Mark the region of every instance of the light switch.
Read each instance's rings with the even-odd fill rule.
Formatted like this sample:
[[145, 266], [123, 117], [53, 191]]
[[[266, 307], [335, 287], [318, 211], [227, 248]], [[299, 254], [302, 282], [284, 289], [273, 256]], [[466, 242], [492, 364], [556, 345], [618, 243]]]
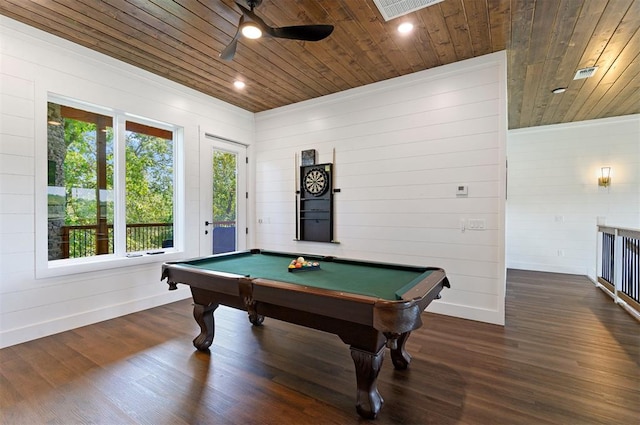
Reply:
[[486, 226], [485, 220], [483, 219], [469, 219], [468, 222], [468, 228], [471, 230], [484, 230]]

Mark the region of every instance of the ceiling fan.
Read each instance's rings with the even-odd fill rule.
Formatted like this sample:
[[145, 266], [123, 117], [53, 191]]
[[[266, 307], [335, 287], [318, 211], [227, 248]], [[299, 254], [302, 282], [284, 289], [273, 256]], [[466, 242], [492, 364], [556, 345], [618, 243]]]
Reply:
[[236, 0], [236, 3], [242, 12], [239, 22], [237, 31], [232, 40], [219, 55], [222, 60], [230, 60], [234, 57], [239, 39], [243, 36], [249, 38], [258, 38], [264, 35], [268, 37], [308, 41], [319, 41], [329, 36], [334, 29], [334, 25], [306, 25], [279, 27], [270, 27], [259, 17], [255, 14], [253, 10], [262, 3], [262, 0], [246, 0], [248, 8]]

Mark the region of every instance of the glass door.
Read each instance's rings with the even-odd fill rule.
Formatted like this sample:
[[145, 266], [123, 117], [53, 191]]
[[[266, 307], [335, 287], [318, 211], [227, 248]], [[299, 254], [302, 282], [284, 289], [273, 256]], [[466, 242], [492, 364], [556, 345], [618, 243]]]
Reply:
[[200, 252], [202, 256], [246, 249], [246, 146], [221, 140], [206, 134], [202, 137], [201, 146], [201, 176], [202, 180], [201, 191], [201, 233]]

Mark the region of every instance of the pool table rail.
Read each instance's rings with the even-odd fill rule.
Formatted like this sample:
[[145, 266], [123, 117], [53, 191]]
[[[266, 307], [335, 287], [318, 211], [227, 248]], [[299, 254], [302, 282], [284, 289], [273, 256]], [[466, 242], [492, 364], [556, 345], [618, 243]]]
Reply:
[[[307, 312], [341, 320], [346, 320], [365, 325], [371, 325], [380, 332], [399, 334], [419, 328], [422, 324], [420, 315], [433, 300], [439, 298], [441, 289], [451, 287], [443, 269], [429, 268], [430, 272], [421, 281], [405, 292], [400, 300], [386, 300], [368, 295], [356, 294], [261, 278], [251, 278], [236, 274], [197, 268], [175, 263], [164, 263], [161, 280], [167, 279], [170, 291], [176, 289], [178, 283], [188, 284], [192, 289], [199, 288], [207, 291], [214, 289], [216, 294], [225, 294], [238, 299], [233, 299], [230, 306], [243, 308], [250, 313], [255, 312], [255, 300], [265, 303], [295, 309], [304, 304]], [[216, 296], [206, 301], [229, 305], [229, 299], [221, 300]]]
[[[217, 283], [220, 287], [215, 289], [231, 291], [228, 293], [233, 293], [233, 286], [237, 287], [236, 280], [245, 276], [231, 273], [201, 269], [183, 265], [178, 262], [165, 262], [162, 267], [161, 281], [166, 279], [169, 286], [169, 290], [177, 290], [177, 283], [183, 283], [193, 287], [209, 288], [212, 277], [216, 278], [216, 282], [227, 282], [227, 286], [222, 283]], [[239, 293], [236, 289], [235, 294]]]

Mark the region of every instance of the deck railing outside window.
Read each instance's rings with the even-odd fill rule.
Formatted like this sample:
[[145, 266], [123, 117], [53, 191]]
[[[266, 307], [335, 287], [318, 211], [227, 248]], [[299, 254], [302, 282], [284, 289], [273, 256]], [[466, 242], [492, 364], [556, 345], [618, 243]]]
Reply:
[[[107, 225], [108, 253], [97, 253], [96, 242], [97, 225], [62, 226], [62, 258], [76, 258], [87, 257], [99, 254], [113, 253], [113, 225]], [[173, 223], [141, 223], [139, 224], [127, 224], [126, 229], [126, 251], [131, 252], [173, 247]], [[217, 221], [212, 223], [214, 234], [214, 253], [235, 251], [235, 221]]]
[[598, 225], [598, 245], [597, 284], [619, 304], [640, 320], [640, 230]]
[[[126, 251], [131, 252], [158, 249], [173, 245], [173, 223], [143, 223], [139, 224], [128, 224], [126, 227]], [[74, 226], [62, 226], [62, 258], [78, 258], [91, 256], [105, 253], [98, 253], [96, 247], [96, 241], [97, 225], [78, 225]], [[109, 253], [113, 253], [113, 225], [107, 225], [108, 231], [107, 236]]]

